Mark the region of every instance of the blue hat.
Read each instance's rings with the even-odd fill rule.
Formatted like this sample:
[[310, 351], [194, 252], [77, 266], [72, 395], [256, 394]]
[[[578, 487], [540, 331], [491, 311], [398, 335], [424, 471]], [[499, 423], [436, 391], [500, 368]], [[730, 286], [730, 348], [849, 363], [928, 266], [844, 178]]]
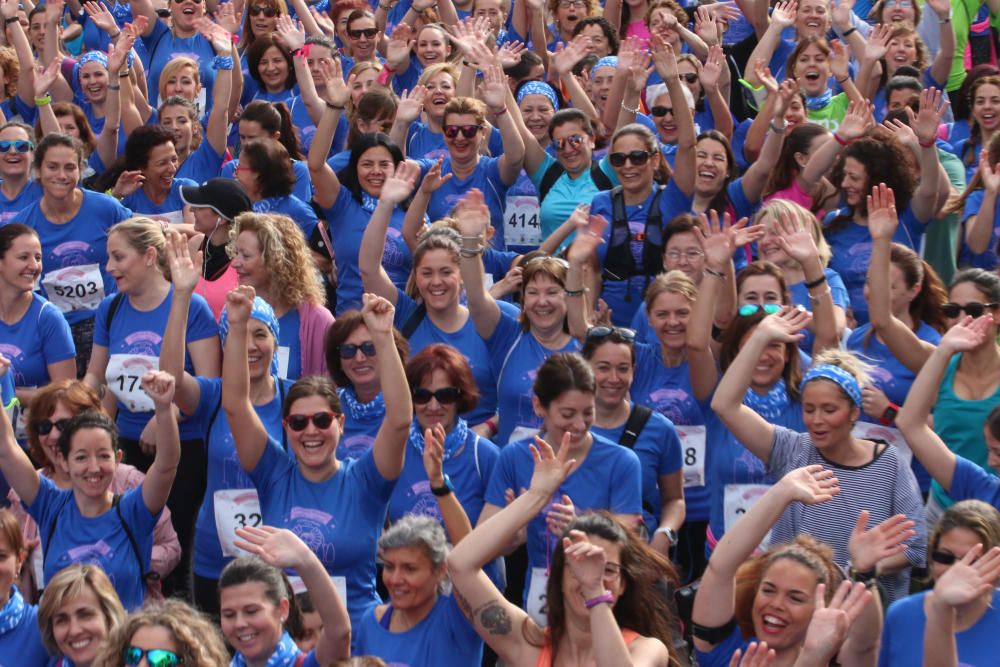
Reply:
[[516, 100], [517, 104], [520, 105], [524, 98], [529, 95], [543, 95], [549, 99], [554, 109], [559, 110], [558, 100], [555, 89], [550, 85], [544, 82], [532, 80], [525, 83], [519, 89]]
[[[279, 338], [279, 322], [271, 306], [259, 296], [254, 299], [250, 317], [259, 321], [265, 324], [271, 332], [277, 345]], [[222, 341], [224, 345], [229, 332], [228, 311], [227, 305], [222, 311], [219, 323]], [[276, 349], [271, 362], [271, 371], [272, 375], [277, 375], [279, 371], [277, 350]]]

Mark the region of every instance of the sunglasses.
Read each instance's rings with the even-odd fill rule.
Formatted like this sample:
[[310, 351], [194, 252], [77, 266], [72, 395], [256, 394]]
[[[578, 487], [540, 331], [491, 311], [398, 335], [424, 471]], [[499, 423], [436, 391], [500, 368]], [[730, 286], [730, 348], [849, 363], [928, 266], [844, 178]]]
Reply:
[[376, 349], [372, 341], [366, 341], [360, 344], [341, 344], [338, 349], [341, 359], [350, 359], [354, 358], [359, 350], [364, 353], [366, 357], [372, 357], [376, 356]]
[[194, 4], [201, 4], [203, 0], [175, 0], [175, 4], [183, 4], [183, 2], [188, 1], [192, 2]]
[[557, 5], [562, 8], [584, 8], [586, 4], [585, 0], [559, 0]]
[[32, 422], [34, 428], [39, 435], [44, 436], [48, 435], [52, 430], [54, 426], [60, 433], [64, 431], [70, 419], [64, 418], [54, 422], [50, 420], [40, 420]]
[[477, 136], [481, 128], [481, 125], [447, 125], [443, 127], [443, 132], [446, 137], [452, 139], [456, 138], [461, 133], [466, 139], [471, 139]]
[[251, 6], [248, 10], [250, 16], [258, 16], [263, 15], [268, 18], [274, 18], [278, 12], [274, 7], [258, 5], [256, 6]]
[[959, 317], [963, 311], [972, 317], [977, 318], [983, 315], [986, 310], [993, 311], [1000, 307], [1000, 303], [994, 302], [984, 304], [976, 302], [971, 302], [963, 305], [957, 303], [949, 302], [941, 306], [942, 311], [945, 316], [953, 319]]
[[673, 114], [673, 109], [670, 107], [660, 106], [658, 105], [651, 108], [650, 112], [653, 117], [662, 117]]
[[692, 84], [698, 81], [699, 77], [698, 73], [689, 73], [685, 74], [680, 74], [679, 78], [689, 84]]
[[335, 413], [328, 412], [318, 412], [312, 415], [289, 415], [284, 421], [287, 427], [295, 432], [300, 432], [306, 429], [310, 421], [319, 429], [323, 430], [329, 428], [335, 419]]
[[379, 32], [377, 28], [368, 28], [364, 29], [348, 29], [348, 35], [354, 39], [360, 39], [362, 36], [369, 39], [373, 39]]
[[456, 403], [461, 394], [461, 390], [456, 387], [445, 387], [434, 391], [424, 388], [419, 387], [412, 389], [411, 393], [413, 402], [419, 405], [424, 405], [430, 402], [433, 397], [440, 405], [451, 405]]
[[575, 134], [558, 140], [552, 140], [551, 145], [556, 151], [563, 151], [568, 147], [574, 149], [578, 149], [583, 144], [587, 137], [585, 135]]
[[636, 339], [636, 332], [630, 328], [618, 327], [613, 327], [601, 325], [591, 327], [587, 330], [586, 337], [586, 341], [600, 341], [615, 334], [628, 343], [634, 343]]
[[948, 552], [939, 551], [933, 551], [930, 555], [931, 560], [936, 563], [947, 566], [952, 565], [961, 558], [960, 557]]
[[33, 142], [26, 140], [0, 140], [0, 152], [5, 153], [9, 152], [13, 148], [18, 153], [26, 153], [35, 148], [35, 146]]
[[635, 150], [628, 153], [612, 153], [608, 155], [609, 160], [612, 166], [617, 167], [621, 167], [625, 165], [627, 160], [634, 166], [642, 166], [647, 163], [654, 153], [650, 151]]
[[156, 9], [156, 13], [159, 18], [168, 19], [171, 15], [170, 10], [165, 8]]
[[181, 664], [181, 659], [179, 655], [171, 651], [163, 649], [143, 649], [130, 645], [123, 651], [123, 663], [129, 667], [136, 667], [142, 660], [144, 656], [149, 667], [174, 667]]
[[768, 303], [770, 304], [743, 304], [738, 310], [738, 314], [745, 317], [754, 315], [761, 311], [767, 314], [773, 314], [777, 313], [781, 310], [782, 306], [779, 304]]

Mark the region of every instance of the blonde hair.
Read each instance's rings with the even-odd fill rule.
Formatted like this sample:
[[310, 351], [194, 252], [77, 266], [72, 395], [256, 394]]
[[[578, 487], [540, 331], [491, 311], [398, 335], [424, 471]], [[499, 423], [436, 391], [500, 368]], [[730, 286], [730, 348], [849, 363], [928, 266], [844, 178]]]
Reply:
[[[526, 289], [530, 282], [538, 277], [544, 277], [559, 286], [561, 290], [565, 288], [568, 266], [566, 260], [556, 257], [545, 255], [537, 255], [520, 264], [523, 270], [520, 291], [521, 301], [523, 305]], [[522, 330], [526, 332], [530, 330], [530, 319], [523, 308], [520, 313], [520, 322]], [[564, 318], [564, 329], [568, 330], [568, 322]]]
[[426, 86], [428, 81], [443, 72], [449, 74], [453, 80], [453, 84], [457, 84], [460, 76], [460, 72], [458, 68], [454, 63], [447, 62], [436, 63], [425, 68], [418, 79], [418, 84]]
[[821, 365], [829, 365], [839, 367], [854, 377], [860, 386], [864, 387], [871, 384], [874, 366], [864, 361], [857, 355], [848, 351], [834, 348], [829, 348], [813, 356], [813, 367]]
[[648, 313], [657, 297], [664, 293], [673, 293], [681, 296], [693, 303], [697, 297], [697, 286], [686, 274], [679, 270], [674, 270], [659, 274], [649, 285], [645, 297], [645, 306]]
[[168, 599], [150, 605], [130, 615], [124, 624], [120, 625], [110, 634], [101, 651], [95, 659], [94, 664], [106, 667], [124, 667], [123, 652], [139, 629], [145, 627], [162, 627], [170, 632], [182, 664], [186, 667], [215, 667], [228, 664], [229, 656], [219, 629], [208, 618], [180, 600]]
[[405, 288], [407, 295], [416, 300], [420, 298], [415, 277], [418, 269], [425, 255], [431, 251], [444, 250], [450, 255], [456, 267], [460, 266], [460, 252], [461, 240], [459, 232], [448, 223], [449, 219], [442, 221], [435, 222], [433, 226], [423, 234], [413, 252], [412, 269]]
[[822, 232], [821, 224], [813, 213], [796, 202], [787, 199], [775, 198], [768, 202], [758, 210], [753, 219], [753, 224], [760, 224], [764, 217], [769, 216], [775, 223], [782, 214], [789, 216], [793, 219], [802, 222], [810, 232], [818, 250], [819, 259], [823, 267], [827, 266], [832, 256], [832, 251]]
[[470, 115], [475, 117], [477, 124], [481, 125], [485, 123], [487, 110], [485, 103], [475, 98], [455, 96], [446, 104], [442, 118], [446, 120], [449, 115]]
[[159, 77], [159, 97], [161, 100], [168, 97], [165, 92], [166, 86], [169, 79], [176, 74], [178, 75], [184, 68], [191, 68], [197, 86], [200, 90], [202, 86], [198, 64], [194, 59], [188, 56], [174, 56], [164, 67]]
[[272, 294], [279, 295], [284, 302], [293, 307], [306, 303], [321, 306], [324, 302], [324, 292], [313, 263], [312, 257], [301, 228], [289, 217], [284, 215], [247, 212], [237, 216], [230, 231], [230, 240], [227, 251], [231, 258], [236, 254], [235, 242], [238, 237], [244, 231], [253, 233], [257, 239], [263, 261], [271, 282]]
[[170, 280], [169, 264], [166, 255], [166, 239], [162, 223], [143, 216], [136, 216], [118, 223], [111, 227], [108, 233], [108, 238], [113, 234], [121, 234], [128, 244], [138, 252], [144, 255], [150, 247], [156, 249], [156, 267], [166, 279]]
[[76, 564], [67, 567], [57, 573], [46, 586], [38, 608], [38, 621], [44, 645], [51, 655], [57, 655], [61, 653], [55, 640], [52, 625], [54, 617], [61, 607], [80, 596], [86, 589], [90, 589], [97, 599], [108, 630], [109, 635], [125, 622], [126, 614], [117, 594], [108, 577], [100, 567], [90, 564]]

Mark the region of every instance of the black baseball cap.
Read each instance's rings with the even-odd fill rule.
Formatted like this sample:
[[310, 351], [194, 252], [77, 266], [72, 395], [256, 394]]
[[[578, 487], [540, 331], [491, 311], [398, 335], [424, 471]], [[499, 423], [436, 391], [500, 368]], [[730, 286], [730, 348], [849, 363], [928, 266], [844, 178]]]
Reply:
[[180, 191], [181, 200], [187, 205], [194, 207], [205, 207], [210, 208], [222, 217], [230, 221], [234, 220], [239, 214], [252, 211], [252, 202], [242, 186], [236, 179], [219, 177], [210, 179], [197, 186], [181, 186]]

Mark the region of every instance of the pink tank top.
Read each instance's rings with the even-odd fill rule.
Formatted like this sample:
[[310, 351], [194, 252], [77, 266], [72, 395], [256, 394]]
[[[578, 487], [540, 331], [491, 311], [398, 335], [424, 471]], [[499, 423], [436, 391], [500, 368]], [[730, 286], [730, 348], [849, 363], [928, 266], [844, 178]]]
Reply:
[[230, 265], [218, 279], [213, 281], [208, 281], [203, 278], [200, 279], [195, 291], [206, 299], [216, 320], [219, 320], [226, 301], [226, 294], [238, 286], [238, 277], [234, 268]]
[[[542, 647], [538, 659], [536, 663], [536, 667], [552, 667], [552, 652], [550, 638], [548, 630], [546, 630], [545, 637], [545, 642]], [[636, 632], [626, 629], [621, 630], [622, 636], [626, 644], [630, 646], [640, 635]]]

